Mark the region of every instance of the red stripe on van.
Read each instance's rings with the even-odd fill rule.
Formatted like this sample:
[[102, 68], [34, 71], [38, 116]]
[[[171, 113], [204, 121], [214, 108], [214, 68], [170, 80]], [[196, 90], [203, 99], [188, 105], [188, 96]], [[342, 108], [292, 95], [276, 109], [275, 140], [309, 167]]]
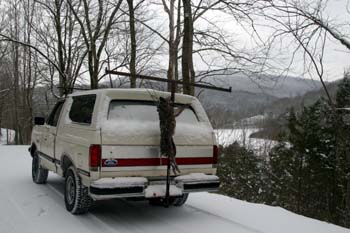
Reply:
[[[160, 162], [160, 158], [129, 158], [127, 159], [114, 159], [112, 160], [117, 160], [117, 164], [113, 167], [121, 167], [140, 166], [154, 166], [167, 165], [167, 160], [166, 158], [162, 158]], [[213, 158], [211, 157], [182, 157], [180, 158], [176, 158], [176, 161], [178, 165], [190, 165], [209, 164], [213, 164]], [[105, 167], [109, 167], [105, 165], [105, 161], [109, 159], [102, 159], [102, 166]]]

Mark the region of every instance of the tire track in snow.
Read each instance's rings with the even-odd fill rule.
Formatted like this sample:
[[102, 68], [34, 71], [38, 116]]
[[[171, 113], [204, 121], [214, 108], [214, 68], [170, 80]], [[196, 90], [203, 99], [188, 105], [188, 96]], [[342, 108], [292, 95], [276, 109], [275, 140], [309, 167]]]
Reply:
[[[145, 212], [145, 214], [150, 215], [155, 218], [161, 220], [169, 226], [170, 225], [175, 228], [179, 228], [180, 232], [189, 232], [185, 225], [185, 227], [181, 227], [181, 222], [179, 225], [178, 217], [182, 216], [187, 217], [194, 214], [202, 220], [202, 216], [197, 216], [199, 212], [199, 214], [203, 215], [211, 221], [219, 222], [220, 225], [224, 223], [231, 225], [233, 227], [239, 228], [245, 230], [238, 232], [260, 233], [264, 233], [261, 231], [259, 231], [250, 227], [222, 217], [208, 212], [192, 206], [186, 205], [182, 207], [175, 207], [165, 208], [161, 206], [155, 206], [148, 208], [143, 208], [146, 206], [141, 206], [141, 208], [134, 202], [129, 202], [121, 199], [126, 205], [132, 208]], [[176, 213], [173, 218], [168, 218], [166, 216], [164, 220], [162, 213], [161, 215], [154, 214], [156, 212], [162, 212], [172, 215], [172, 211]], [[199, 227], [204, 222], [200, 222], [200, 224], [196, 223]], [[214, 228], [218, 228], [218, 225]], [[179, 232], [177, 229], [175, 232]], [[220, 230], [217, 232], [221, 232]], [[188, 211], [193, 210], [195, 211]], [[208, 231], [211, 232], [213, 231]]]
[[[120, 232], [115, 229], [109, 227], [108, 224], [105, 223], [98, 218], [94, 215], [91, 213], [89, 213], [85, 216], [91, 219], [89, 220], [92, 220], [92, 224], [97, 224], [95, 225], [103, 226], [103, 232], [110, 233], [116, 233]], [[62, 200], [62, 205], [64, 205], [64, 197], [63, 190], [59, 190], [48, 182], [46, 185], [49, 189], [58, 195]], [[102, 233], [102, 230], [101, 231]]]
[[[144, 202], [131, 202], [121, 199], [113, 199], [115, 200], [99, 201], [94, 205], [88, 215], [100, 223], [107, 227], [112, 231], [118, 229], [119, 232], [135, 232], [139, 233], [152, 232], [166, 232], [170, 233], [174, 232], [198, 232], [198, 229], [202, 229], [201, 232], [212, 232], [216, 229], [222, 229], [217, 232], [223, 232], [229, 227], [231, 230], [236, 228], [235, 232], [243, 233], [263, 233], [261, 232], [241, 224], [202, 210], [193, 206], [186, 205], [182, 207], [171, 207], [167, 209], [162, 207], [150, 206]], [[48, 184], [53, 191], [59, 195], [62, 199], [64, 198], [63, 191], [49, 184]]]
[[187, 206], [189, 208], [191, 208], [197, 211], [202, 212], [208, 215], [209, 215], [222, 219], [226, 221], [234, 224], [237, 225], [241, 226], [241, 227], [246, 229], [252, 232], [259, 233], [264, 233], [264, 232], [253, 228], [248, 226], [232, 220], [215, 214], [204, 210], [189, 204], [184, 205]]
[[[35, 230], [34, 230], [30, 228], [31, 224], [26, 218], [26, 217], [23, 212], [22, 209], [5, 189], [0, 189], [0, 197], [3, 202], [2, 209], [6, 209], [6, 213], [0, 213], [0, 232], [17, 233], [21, 233], [23, 230], [23, 226], [25, 226], [24, 230], [25, 229], [31, 229], [26, 232], [31, 233], [35, 233]], [[11, 219], [13, 216], [17, 216], [16, 217], [21, 224], [17, 224], [12, 222]], [[7, 215], [5, 216], [2, 215]]]

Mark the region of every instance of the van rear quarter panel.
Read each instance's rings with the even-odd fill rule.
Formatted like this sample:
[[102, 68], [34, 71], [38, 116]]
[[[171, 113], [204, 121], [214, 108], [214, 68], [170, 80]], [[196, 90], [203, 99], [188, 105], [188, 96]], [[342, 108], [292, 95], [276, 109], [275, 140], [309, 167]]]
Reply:
[[44, 126], [42, 125], [35, 125], [33, 128], [31, 136], [31, 145], [35, 145], [37, 150], [40, 151], [41, 149], [41, 143], [43, 135], [44, 130]]
[[96, 129], [95, 118], [96, 120], [97, 103], [99, 99], [97, 95], [96, 103], [94, 109], [92, 118], [92, 122], [90, 125], [77, 123], [72, 122], [69, 116], [70, 109], [73, 101], [71, 97], [67, 98], [67, 103], [64, 108], [62, 117], [60, 119], [59, 126], [56, 139], [55, 151], [56, 159], [62, 160], [65, 155], [70, 158], [76, 168], [89, 172], [89, 148], [91, 144], [101, 144], [100, 130]]

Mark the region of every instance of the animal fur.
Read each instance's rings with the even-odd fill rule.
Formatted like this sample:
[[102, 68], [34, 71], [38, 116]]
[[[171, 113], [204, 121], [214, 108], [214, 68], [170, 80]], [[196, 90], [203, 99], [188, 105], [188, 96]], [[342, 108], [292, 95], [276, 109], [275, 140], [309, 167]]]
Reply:
[[160, 126], [161, 137], [160, 144], [161, 156], [165, 156], [169, 158], [171, 168], [172, 168], [174, 174], [181, 173], [176, 163], [176, 146], [174, 142], [173, 137], [175, 132], [176, 122], [175, 117], [179, 115], [185, 108], [179, 108], [179, 110], [175, 115], [174, 110], [174, 105], [170, 98], [166, 98], [160, 97], [158, 105], [157, 110], [159, 114]]

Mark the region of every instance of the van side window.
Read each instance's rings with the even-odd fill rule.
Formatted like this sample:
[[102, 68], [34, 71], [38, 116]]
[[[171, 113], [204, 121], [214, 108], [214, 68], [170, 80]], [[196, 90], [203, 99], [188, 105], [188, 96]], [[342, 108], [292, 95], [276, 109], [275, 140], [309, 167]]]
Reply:
[[69, 114], [70, 119], [74, 122], [76, 123], [91, 124], [93, 111], [96, 99], [96, 95], [86, 95], [82, 96], [77, 96], [73, 97], [73, 101]]
[[64, 103], [64, 101], [61, 101], [57, 103], [49, 116], [49, 117], [47, 121], [47, 123], [48, 125], [56, 127], [58, 122], [59, 117]]

